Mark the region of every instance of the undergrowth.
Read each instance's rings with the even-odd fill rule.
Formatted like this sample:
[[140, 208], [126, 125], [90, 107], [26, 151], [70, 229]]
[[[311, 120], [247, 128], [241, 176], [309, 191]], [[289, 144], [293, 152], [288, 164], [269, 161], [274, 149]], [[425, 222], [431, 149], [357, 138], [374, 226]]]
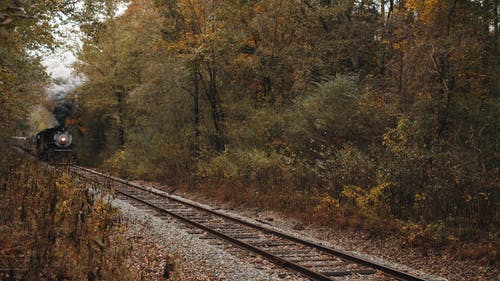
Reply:
[[441, 225], [437, 223], [426, 225], [400, 220], [390, 217], [381, 217], [369, 212], [365, 212], [354, 204], [339, 200], [313, 189], [309, 192], [299, 191], [285, 191], [276, 189], [264, 191], [260, 189], [221, 181], [209, 181], [194, 187], [189, 187], [191, 192], [199, 192], [206, 196], [221, 202], [225, 202], [235, 206], [277, 211], [287, 217], [298, 219], [301, 225], [296, 226], [300, 228], [306, 226], [327, 227], [365, 231], [371, 235], [381, 237], [388, 235], [395, 235], [400, 238], [407, 247], [417, 247], [424, 250], [430, 247], [436, 249], [440, 248], [458, 251], [462, 258], [476, 259], [485, 264], [498, 264], [498, 250], [499, 244], [493, 240], [487, 241], [480, 241], [465, 243], [460, 241], [452, 234], [454, 230], [446, 229]]
[[[110, 205], [111, 196], [105, 192], [95, 192], [105, 186], [78, 181], [67, 172], [57, 171], [26, 157], [9, 154], [9, 161], [1, 161], [0, 170], [0, 241], [0, 277], [7, 280], [139, 280], [140, 274], [131, 269], [130, 260], [133, 245], [126, 239], [127, 226], [121, 224], [118, 210]], [[136, 269], [142, 265], [135, 265]]]

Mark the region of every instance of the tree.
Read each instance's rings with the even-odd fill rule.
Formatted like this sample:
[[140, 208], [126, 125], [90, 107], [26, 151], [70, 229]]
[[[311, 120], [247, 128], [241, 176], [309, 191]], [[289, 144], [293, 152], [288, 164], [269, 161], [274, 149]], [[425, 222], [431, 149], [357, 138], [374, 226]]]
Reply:
[[418, 0], [396, 1], [334, 1], [304, 0], [300, 1], [134, 0], [123, 17], [112, 18], [89, 27], [89, 37], [82, 51], [80, 68], [88, 78], [85, 85], [79, 90], [81, 107], [98, 120], [93, 132], [103, 138], [99, 126], [112, 129], [108, 136], [116, 143], [102, 157], [117, 167], [136, 174], [151, 176], [156, 167], [165, 167], [170, 183], [201, 177], [258, 187], [259, 193], [269, 185], [270, 192], [282, 188], [283, 194], [291, 189], [327, 195], [336, 208], [355, 208], [369, 220], [393, 217], [426, 225], [437, 225], [459, 229], [472, 220], [484, 229], [491, 229], [493, 213], [499, 206], [491, 199], [497, 195], [496, 186], [498, 134], [493, 126], [498, 123], [498, 1], [428, 1]]
[[0, 122], [6, 136], [14, 135], [15, 125], [26, 121], [30, 106], [36, 101], [42, 99], [43, 88], [47, 85], [48, 79], [40, 63], [40, 58], [33, 54], [43, 49], [52, 51], [59, 43], [55, 37], [56, 29], [55, 18], [62, 22], [65, 17], [76, 14], [77, 4], [73, 1], [20, 1], [8, 1], [0, 2]]
[[[86, 79], [93, 83], [87, 84], [88, 89], [80, 93], [80, 98], [93, 104], [95, 112], [105, 115], [105, 118], [111, 118], [117, 131], [117, 135], [116, 143], [121, 147], [125, 146], [126, 114], [127, 110], [126, 105], [126, 99], [129, 92], [135, 88], [141, 81], [140, 72], [141, 64], [139, 59], [142, 52], [139, 43], [142, 38], [136, 37], [131, 37], [128, 31], [121, 26], [125, 25], [130, 28], [138, 29], [138, 22], [126, 15], [120, 18], [114, 18], [114, 12], [108, 12], [108, 18], [92, 36], [87, 38], [79, 57], [82, 63], [77, 64], [78, 70], [84, 75]], [[114, 7], [111, 2], [109, 10], [115, 11], [111, 8]]]

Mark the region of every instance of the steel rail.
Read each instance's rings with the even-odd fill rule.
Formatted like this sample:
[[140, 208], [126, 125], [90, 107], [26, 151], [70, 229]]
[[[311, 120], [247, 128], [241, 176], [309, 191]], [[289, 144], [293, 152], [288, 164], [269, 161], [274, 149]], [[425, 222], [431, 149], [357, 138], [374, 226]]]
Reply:
[[[341, 250], [329, 248], [317, 243], [298, 238], [282, 232], [259, 225], [219, 212], [182, 200], [166, 194], [155, 191], [132, 182], [83, 167], [77, 166], [72, 166], [90, 173], [103, 177], [108, 178], [121, 183], [150, 193], [191, 207], [232, 221], [279, 237], [309, 247], [313, 248], [322, 252], [354, 263], [378, 270], [388, 275], [404, 281], [428, 281], [428, 279], [406, 272], [402, 271], [390, 266], [377, 263]], [[193, 221], [188, 222], [196, 227], [204, 230], [222, 238], [232, 243], [248, 249], [256, 253], [265, 257], [274, 262], [297, 271], [309, 270], [297, 264], [283, 259], [243, 242], [225, 235]], [[308, 275], [316, 280], [333, 280], [323, 274], [315, 273], [321, 275], [316, 277]], [[166, 210], [162, 210], [172, 216], [182, 220], [188, 220]], [[160, 208], [149, 203], [143, 203], [155, 209]], [[128, 198], [132, 195], [126, 195]]]
[[263, 256], [274, 263], [286, 268], [289, 268], [316, 280], [323, 281], [331, 281], [332, 279], [322, 274], [310, 270], [298, 264], [276, 256], [269, 252], [258, 248], [242, 241], [229, 236], [221, 232], [194, 221], [151, 203], [147, 201], [119, 190], [116, 190], [118, 193], [137, 201], [161, 213], [167, 214], [175, 218], [218, 237], [242, 248]]

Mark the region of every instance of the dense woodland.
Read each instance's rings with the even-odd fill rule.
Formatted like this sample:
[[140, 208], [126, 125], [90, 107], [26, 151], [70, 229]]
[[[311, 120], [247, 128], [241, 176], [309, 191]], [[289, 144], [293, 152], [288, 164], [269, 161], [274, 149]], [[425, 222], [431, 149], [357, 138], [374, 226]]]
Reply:
[[81, 122], [80, 157], [83, 162], [111, 167], [123, 174], [165, 181], [172, 184], [186, 183], [227, 187], [227, 192], [251, 194], [254, 199], [275, 196], [274, 204], [292, 208], [297, 201], [309, 202], [305, 212], [327, 220], [348, 216], [358, 216], [368, 225], [395, 225], [412, 240], [455, 241], [474, 239], [498, 241], [500, 84], [498, 1], [430, 0], [382, 1], [301, 1], [133, 0], [124, 15], [107, 14], [104, 21], [85, 24], [86, 35], [76, 68], [85, 78], [85, 84], [73, 93], [78, 105]]
[[73, 125], [80, 163], [110, 168], [121, 174], [176, 184], [187, 184], [209, 191], [223, 187], [229, 197], [244, 194], [249, 202], [269, 201], [268, 207], [289, 210], [295, 209], [323, 223], [337, 223], [381, 229], [381, 225], [406, 235], [410, 242], [454, 243], [460, 241], [482, 241], [498, 245], [500, 107], [499, 6], [498, 0], [382, 0], [378, 1], [326, 0], [132, 0], [124, 14], [116, 17], [116, 1], [86, 1], [84, 6], [72, 6], [69, 1], [43, 1], [19, 14], [7, 0], [0, 4], [0, 119], [3, 137], [11, 136], [15, 130], [23, 127], [32, 102], [46, 80], [38, 61], [28, 52], [35, 48], [52, 46], [50, 13], [69, 14], [80, 23], [84, 41], [75, 66], [85, 83], [70, 95], [76, 102], [78, 123]]

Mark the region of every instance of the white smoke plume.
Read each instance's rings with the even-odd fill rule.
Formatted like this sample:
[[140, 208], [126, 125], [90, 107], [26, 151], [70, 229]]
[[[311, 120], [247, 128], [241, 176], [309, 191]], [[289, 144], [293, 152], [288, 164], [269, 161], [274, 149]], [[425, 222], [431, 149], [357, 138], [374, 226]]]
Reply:
[[76, 57], [71, 52], [67, 51], [66, 52], [60, 51], [52, 55], [44, 57], [43, 64], [46, 68], [46, 72], [53, 78], [51, 84], [47, 90], [50, 98], [59, 99], [63, 98], [71, 91], [77, 87], [82, 84], [82, 78], [76, 75], [70, 65], [76, 61]]

